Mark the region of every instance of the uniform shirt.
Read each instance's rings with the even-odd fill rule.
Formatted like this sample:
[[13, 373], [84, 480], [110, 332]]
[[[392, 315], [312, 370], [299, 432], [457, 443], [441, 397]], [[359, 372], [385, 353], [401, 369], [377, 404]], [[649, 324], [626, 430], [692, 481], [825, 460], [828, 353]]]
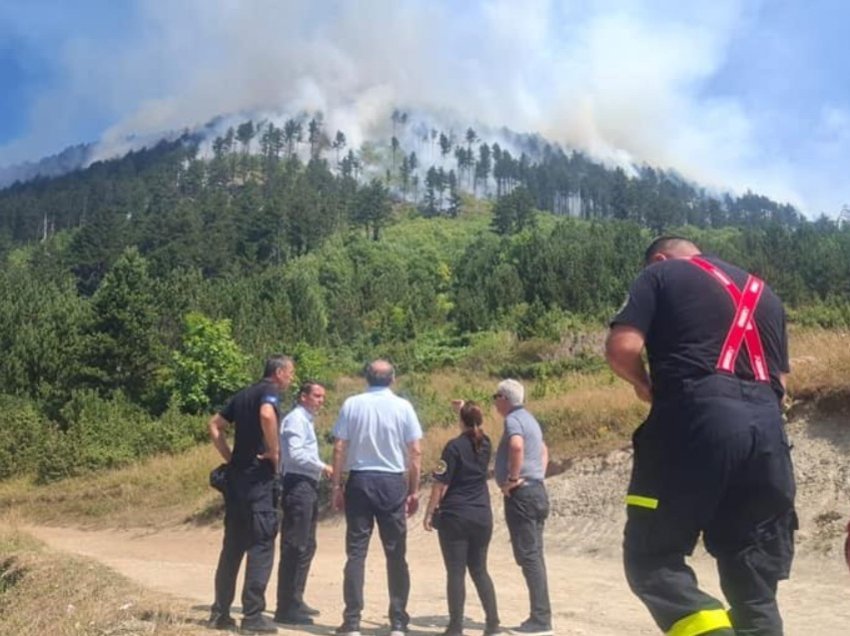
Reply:
[[318, 480], [326, 464], [319, 457], [318, 444], [313, 423], [314, 415], [302, 405], [297, 405], [281, 422], [280, 430], [281, 474], [299, 474]]
[[488, 466], [491, 455], [491, 441], [486, 435], [482, 438], [480, 450], [476, 453], [473, 442], [468, 435], [462, 434], [447, 443], [442, 452], [441, 459], [432, 474], [434, 479], [448, 486], [439, 505], [441, 514], [448, 514], [483, 523], [490, 521], [492, 516], [489, 493], [487, 486]]
[[508, 469], [509, 439], [515, 435], [523, 437], [523, 462], [520, 470], [519, 477], [526, 480], [543, 480], [545, 476], [545, 468], [543, 464], [543, 440], [541, 427], [535, 417], [523, 407], [519, 406], [515, 408], [505, 416], [504, 429], [497, 451], [494, 469], [494, 474], [497, 482], [500, 486], [507, 482], [509, 476]]
[[276, 416], [280, 418], [279, 403], [279, 388], [272, 382], [265, 379], [237, 393], [220, 413], [225, 420], [235, 424], [235, 436], [231, 462], [233, 467], [245, 469], [257, 465], [256, 456], [266, 451], [259, 414], [262, 404], [269, 404], [273, 406]]
[[[709, 274], [685, 259], [670, 259], [647, 266], [632, 283], [626, 303], [610, 324], [632, 326], [644, 334], [654, 397], [676, 395], [683, 379], [694, 379], [715, 373], [718, 359], [735, 314], [735, 304], [723, 286]], [[784, 393], [778, 375], [789, 371], [786, 318], [781, 302], [771, 289], [765, 286], [754, 315], [764, 350], [772, 388], [781, 397]], [[748, 273], [715, 257], [703, 257], [731, 277], [739, 288], [744, 288]], [[736, 360], [735, 375], [746, 380], [755, 380], [746, 348], [743, 344]]]
[[344, 402], [333, 430], [333, 435], [338, 439], [348, 441], [345, 470], [354, 471], [377, 471], [395, 473], [405, 473], [407, 458], [407, 444], [422, 438], [421, 425], [412, 406], [407, 400], [395, 395], [389, 387], [370, 387], [366, 392], [350, 397]]

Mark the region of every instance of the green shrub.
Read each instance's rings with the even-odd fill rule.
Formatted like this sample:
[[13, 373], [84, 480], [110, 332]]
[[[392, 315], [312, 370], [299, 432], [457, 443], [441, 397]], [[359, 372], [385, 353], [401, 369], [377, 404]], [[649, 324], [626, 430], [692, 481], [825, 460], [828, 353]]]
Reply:
[[0, 480], [15, 475], [35, 472], [38, 459], [43, 450], [47, 425], [35, 404], [28, 399], [16, 396], [0, 395]]

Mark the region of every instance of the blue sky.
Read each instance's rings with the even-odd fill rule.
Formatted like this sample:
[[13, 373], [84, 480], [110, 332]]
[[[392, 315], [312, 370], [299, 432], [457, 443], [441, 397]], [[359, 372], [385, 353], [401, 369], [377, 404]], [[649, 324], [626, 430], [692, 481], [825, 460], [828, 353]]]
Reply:
[[539, 133], [612, 163], [643, 162], [674, 169], [703, 184], [740, 193], [749, 189], [795, 204], [812, 217], [822, 212], [834, 216], [850, 199], [850, 51], [844, 30], [850, 22], [850, 3], [823, 0], [797, 1], [548, 0], [465, 2], [414, 0], [307, 1], [297, 0], [0, 0], [0, 165], [36, 159], [80, 142], [99, 142], [102, 157], [124, 150], [128, 135], [147, 135], [204, 123], [218, 114], [321, 109], [354, 140], [376, 134], [395, 106], [458, 114], [480, 123]]

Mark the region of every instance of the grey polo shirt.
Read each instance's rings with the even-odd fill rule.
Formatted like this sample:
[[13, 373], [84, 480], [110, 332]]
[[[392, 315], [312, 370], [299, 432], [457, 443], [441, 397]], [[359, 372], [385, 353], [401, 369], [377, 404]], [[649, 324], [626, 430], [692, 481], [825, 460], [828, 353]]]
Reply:
[[523, 407], [515, 408], [506, 415], [504, 423], [504, 430], [498, 446], [495, 460], [494, 473], [497, 484], [501, 486], [508, 480], [508, 451], [509, 439], [515, 435], [520, 435], [523, 439], [523, 460], [519, 477], [526, 480], [543, 480], [545, 476], [545, 468], [543, 464], [543, 440], [541, 427], [535, 417]]

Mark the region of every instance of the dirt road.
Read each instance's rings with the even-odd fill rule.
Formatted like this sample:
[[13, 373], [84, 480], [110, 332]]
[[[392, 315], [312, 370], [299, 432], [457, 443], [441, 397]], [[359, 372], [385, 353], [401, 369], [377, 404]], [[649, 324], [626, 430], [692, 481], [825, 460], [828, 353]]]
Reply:
[[[88, 531], [65, 528], [34, 527], [28, 530], [54, 548], [92, 557], [147, 587], [197, 601], [195, 621], [206, 616], [203, 607], [211, 601], [213, 573], [221, 540], [220, 529], [178, 529], [148, 533], [140, 531]], [[643, 606], [628, 592], [618, 558], [606, 550], [596, 556], [570, 554], [561, 537], [552, 536], [547, 554], [556, 634], [612, 636], [658, 633]], [[793, 578], [781, 586], [780, 597], [789, 636], [840, 636], [850, 630], [850, 575], [837, 560], [810, 556], [797, 561]], [[412, 580], [410, 606], [413, 634], [437, 633], [445, 626], [444, 573], [435, 536], [417, 527], [411, 528], [409, 558]], [[344, 556], [344, 526], [336, 520], [320, 525], [319, 549], [308, 583], [307, 600], [322, 611], [316, 626], [304, 632], [328, 634], [340, 621], [342, 596], [341, 579]], [[496, 584], [503, 624], [516, 624], [526, 617], [527, 597], [522, 576], [512, 560], [505, 532], [497, 532], [491, 550], [491, 570]], [[381, 632], [386, 624], [385, 571], [380, 546], [375, 537], [367, 564], [366, 608], [362, 627], [366, 633]], [[694, 565], [706, 588], [718, 594], [712, 560], [698, 554]], [[477, 632], [483, 616], [470, 584], [467, 604], [468, 632]], [[274, 581], [267, 596], [273, 611]]]
[[[631, 459], [629, 451], [619, 451], [608, 455], [576, 460], [561, 474], [547, 480], [552, 510], [546, 533], [546, 552], [555, 625], [557, 635], [617, 636], [658, 633], [645, 608], [629, 593], [620, 564], [620, 546], [624, 512], [623, 500]], [[845, 411], [810, 419], [805, 413], [788, 428], [794, 447], [798, 489], [797, 506], [801, 521], [793, 577], [780, 585], [779, 597], [788, 636], [843, 636], [850, 633], [850, 578], [841, 553], [843, 526], [850, 511], [850, 468], [846, 459], [850, 448], [850, 427]], [[54, 548], [92, 557], [147, 587], [196, 601], [196, 621], [204, 618], [212, 596], [212, 580], [222, 536], [221, 528], [186, 527], [159, 531], [125, 530], [88, 531], [66, 528], [36, 527], [27, 529]], [[408, 553], [412, 582], [410, 605], [413, 636], [437, 633], [446, 625], [445, 576], [436, 536], [421, 529], [419, 515], [411, 520]], [[316, 626], [300, 632], [326, 635], [341, 622], [344, 525], [339, 515], [319, 525], [319, 548], [308, 582], [307, 601], [322, 611]], [[490, 553], [490, 567], [495, 582], [503, 625], [516, 625], [527, 616], [528, 600], [523, 578], [513, 561], [498, 495], [492, 493], [497, 524]], [[362, 626], [366, 634], [385, 633], [387, 600], [383, 556], [375, 536], [367, 563], [366, 606]], [[699, 552], [692, 561], [705, 590], [720, 596], [712, 559]], [[467, 591], [467, 632], [474, 633], [481, 627], [482, 614], [471, 583]], [[274, 610], [274, 577], [266, 597]]]

